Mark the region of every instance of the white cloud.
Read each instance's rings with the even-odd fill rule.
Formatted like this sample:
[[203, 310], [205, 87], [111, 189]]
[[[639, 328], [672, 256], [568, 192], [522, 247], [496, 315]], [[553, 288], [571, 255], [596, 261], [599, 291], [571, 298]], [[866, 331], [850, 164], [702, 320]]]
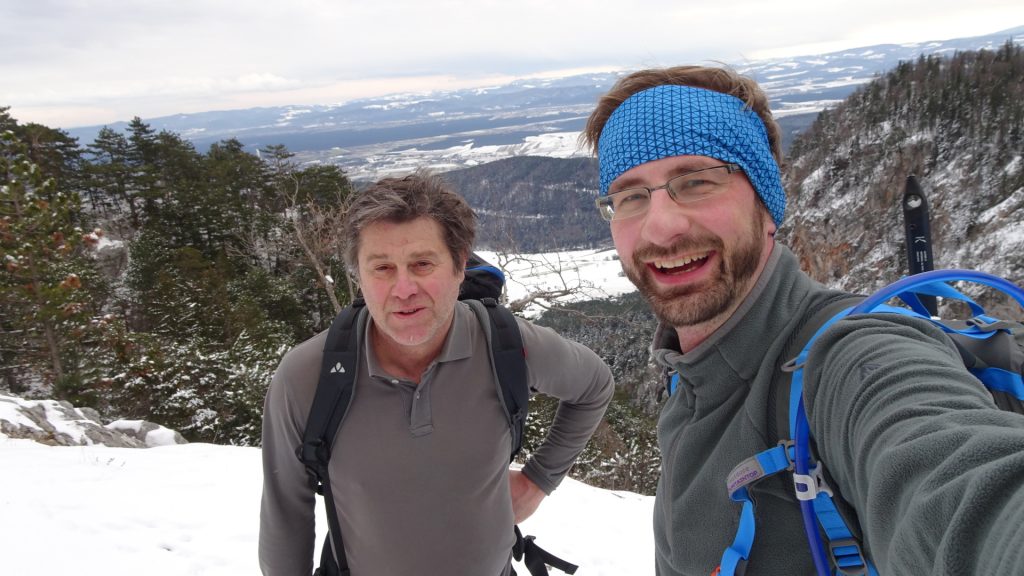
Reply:
[[174, 2], [130, 2], [123, 0], [41, 0], [0, 3], [4, 34], [0, 36], [0, 106], [8, 104], [22, 121], [44, 121], [63, 107], [110, 110], [117, 118], [81, 117], [83, 123], [250, 105], [316, 103], [283, 99], [315, 94], [324, 103], [360, 96], [373, 84], [377, 95], [417, 84], [422, 89], [434, 88], [439, 77], [460, 84], [575, 67], [639, 67], [713, 61], [738, 62], [779, 52], [825, 46], [835, 49], [881, 42], [909, 42], [989, 33], [1024, 22], [1024, 6], [1017, 2], [982, 0], [968, 4], [947, 0], [861, 1], [853, 9], [848, 2], [797, 0], [766, 3], [749, 0], [701, 4], [648, 0], [626, 4], [608, 0], [524, 1], [464, 0], [366, 2], [361, 0], [250, 0], [181, 0]]

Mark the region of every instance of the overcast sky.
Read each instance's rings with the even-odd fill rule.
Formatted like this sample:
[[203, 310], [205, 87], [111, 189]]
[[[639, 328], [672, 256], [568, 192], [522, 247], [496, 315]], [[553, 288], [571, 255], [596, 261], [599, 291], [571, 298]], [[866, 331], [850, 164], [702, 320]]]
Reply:
[[866, 0], [857, 1], [807, 0], [619, 1], [589, 0], [0, 0], [0, 106], [9, 106], [16, 120], [64, 128], [181, 113], [287, 104], [331, 104], [354, 98], [400, 92], [489, 85], [519, 77], [589, 70], [625, 69], [718, 61], [736, 63], [772, 56], [812, 54], [878, 43], [900, 43], [980, 35], [1024, 25], [1024, 1]]

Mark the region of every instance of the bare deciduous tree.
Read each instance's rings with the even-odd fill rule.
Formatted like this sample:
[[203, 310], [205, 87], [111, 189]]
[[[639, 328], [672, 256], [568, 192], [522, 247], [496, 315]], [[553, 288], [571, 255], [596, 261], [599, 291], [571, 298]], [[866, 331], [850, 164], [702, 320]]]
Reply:
[[[339, 259], [344, 248], [344, 223], [348, 208], [349, 182], [342, 171], [335, 166], [319, 165], [300, 170], [288, 159], [293, 156], [280, 146], [272, 146], [263, 151], [271, 155], [271, 167], [276, 174], [277, 192], [294, 239], [305, 257], [306, 264], [314, 271], [320, 285], [328, 297], [336, 314], [343, 308], [336, 291], [336, 280], [330, 275], [329, 266], [331, 261]], [[351, 298], [355, 291], [355, 282], [347, 270], [343, 272], [346, 285], [346, 293]]]
[[[339, 256], [344, 248], [344, 222], [347, 211], [347, 204], [344, 190], [339, 187], [334, 190], [336, 201], [325, 203], [303, 202], [303, 184], [302, 173], [290, 174], [291, 188], [287, 190], [281, 189], [281, 197], [286, 203], [285, 215], [289, 222], [296, 241], [301, 248], [309, 265], [313, 270], [331, 302], [336, 314], [343, 308], [337, 297], [334, 278], [328, 273], [327, 264], [331, 258]], [[347, 283], [347, 294], [354, 295], [354, 282], [346, 270], [344, 276]]]

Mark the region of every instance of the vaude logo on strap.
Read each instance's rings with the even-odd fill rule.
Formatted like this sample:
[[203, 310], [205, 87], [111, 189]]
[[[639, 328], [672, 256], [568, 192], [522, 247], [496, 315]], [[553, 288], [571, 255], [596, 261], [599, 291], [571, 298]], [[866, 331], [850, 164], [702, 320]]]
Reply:
[[345, 373], [345, 369], [340, 362], [338, 362], [331, 368], [330, 372], [331, 374], [338, 373]]

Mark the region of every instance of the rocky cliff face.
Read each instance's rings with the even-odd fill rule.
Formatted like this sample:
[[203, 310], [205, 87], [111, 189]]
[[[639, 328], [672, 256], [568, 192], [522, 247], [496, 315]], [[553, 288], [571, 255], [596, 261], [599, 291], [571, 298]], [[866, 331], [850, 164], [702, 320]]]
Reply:
[[[962, 53], [947, 59], [932, 57], [904, 64], [858, 91], [836, 109], [823, 113], [813, 127], [794, 143], [785, 177], [790, 204], [779, 239], [799, 253], [804, 269], [823, 283], [853, 291], [869, 292], [908, 273], [901, 202], [907, 175], [916, 174], [930, 205], [935, 268], [967, 268], [983, 270], [1019, 282], [1024, 281], [1024, 91], [1024, 55], [1020, 48], [1007, 45], [998, 51]], [[1006, 313], [1008, 304], [998, 301], [987, 302], [991, 313]], [[965, 290], [984, 301], [991, 299], [974, 286]]]

